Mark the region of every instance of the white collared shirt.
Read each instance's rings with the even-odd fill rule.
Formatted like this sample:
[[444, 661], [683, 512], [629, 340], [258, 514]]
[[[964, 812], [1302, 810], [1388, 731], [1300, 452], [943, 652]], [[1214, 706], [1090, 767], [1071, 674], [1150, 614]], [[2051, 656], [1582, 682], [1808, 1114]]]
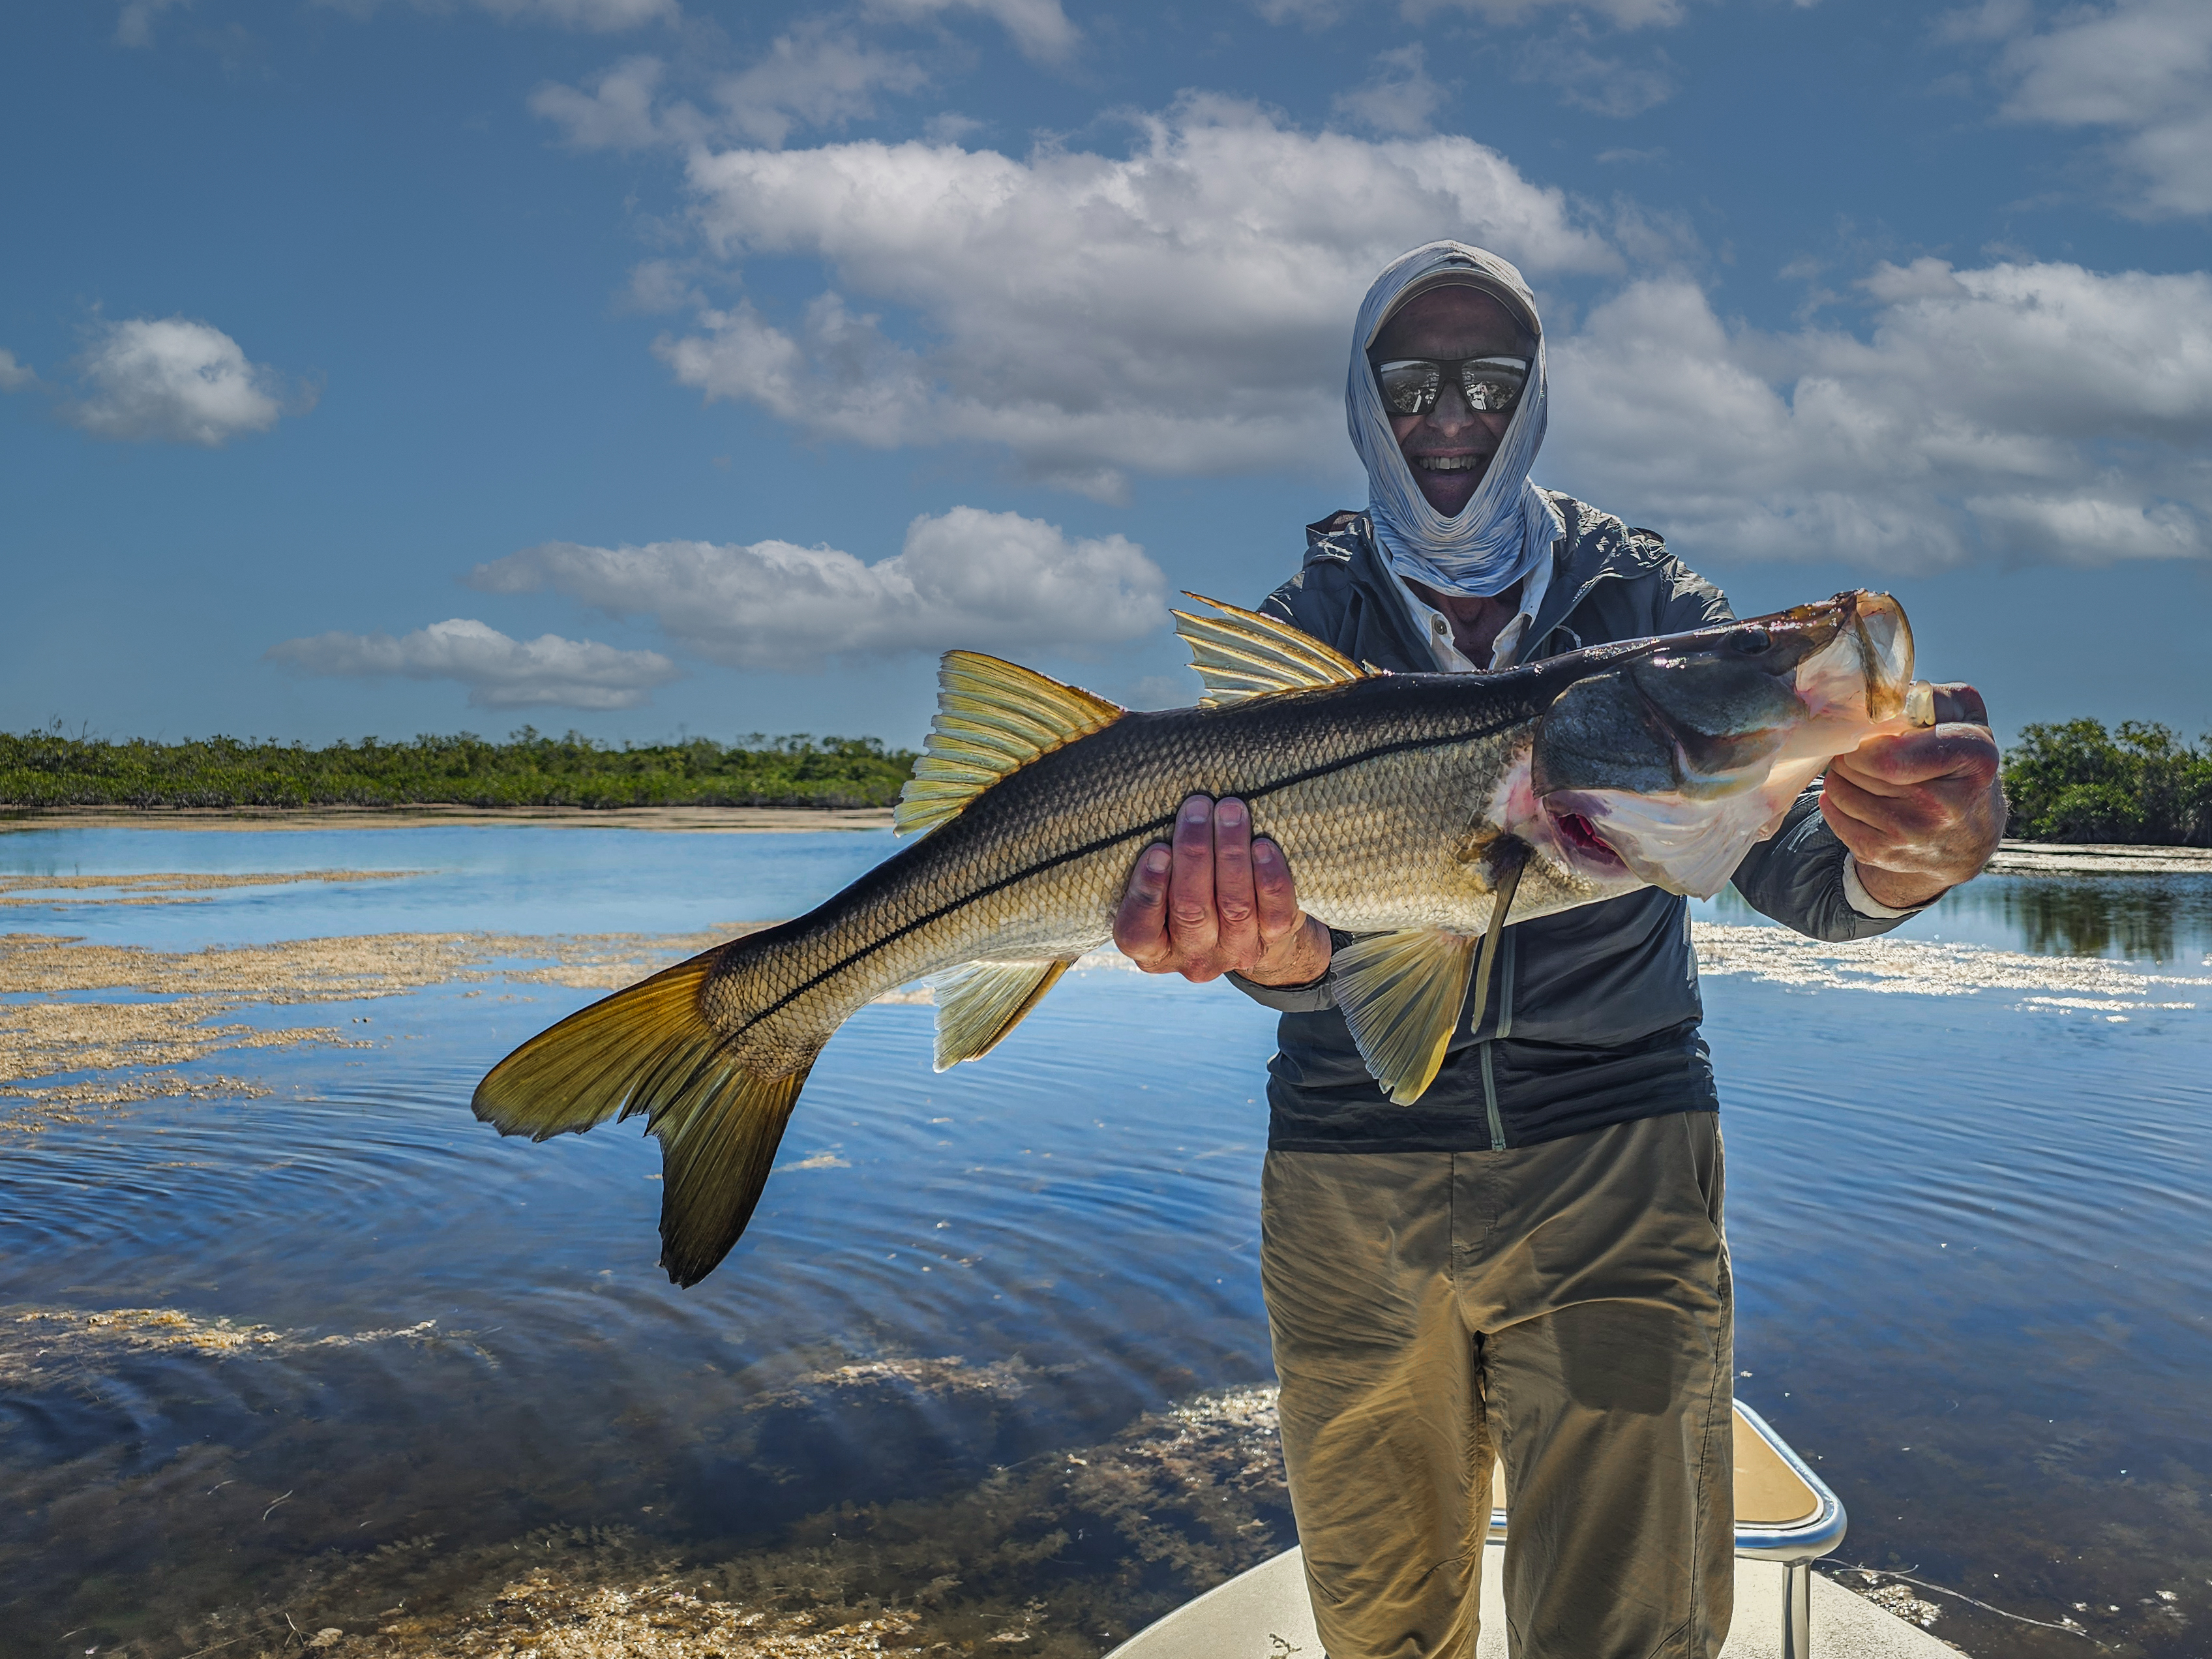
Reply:
[[1547, 592], [1551, 577], [1551, 559], [1544, 558], [1520, 580], [1517, 614], [1501, 629], [1492, 647], [1491, 662], [1479, 665], [1460, 651], [1453, 639], [1450, 618], [1425, 602], [1395, 569], [1390, 569], [1391, 579], [1398, 584], [1415, 622], [1422, 631], [1440, 672], [1462, 674], [1514, 666], [1522, 648], [1530, 642], [1527, 636]]

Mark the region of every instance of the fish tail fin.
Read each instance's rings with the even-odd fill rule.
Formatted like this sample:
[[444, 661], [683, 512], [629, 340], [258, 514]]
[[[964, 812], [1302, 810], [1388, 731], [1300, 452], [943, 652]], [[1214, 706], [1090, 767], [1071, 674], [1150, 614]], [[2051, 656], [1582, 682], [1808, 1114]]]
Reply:
[[738, 1064], [702, 1011], [702, 994], [729, 946], [724, 945], [674, 966], [580, 1011], [529, 1041], [501, 1061], [479, 1083], [471, 1102], [476, 1115], [507, 1134], [527, 1134], [538, 1140], [642, 1113], [663, 1150], [662, 1265], [676, 1283], [689, 1287], [707, 1275], [735, 1245], [756, 1207], [811, 1060], [777, 1076], [760, 1076]]
[[687, 1288], [706, 1277], [733, 1248], [750, 1219], [769, 1177], [782, 1133], [809, 1073], [804, 1068], [776, 1078], [759, 1079], [732, 1065], [695, 1084], [653, 1117], [650, 1130], [662, 1143], [664, 1185], [660, 1231], [663, 1245], [660, 1262], [672, 1282]]

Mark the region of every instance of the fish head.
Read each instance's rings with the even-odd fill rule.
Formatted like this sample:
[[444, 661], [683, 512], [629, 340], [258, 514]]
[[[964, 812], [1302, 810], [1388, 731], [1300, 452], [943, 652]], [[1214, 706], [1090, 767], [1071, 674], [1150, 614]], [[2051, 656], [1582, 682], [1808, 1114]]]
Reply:
[[1901, 607], [1888, 595], [1857, 592], [1719, 628], [1653, 640], [1608, 657], [1604, 647], [1586, 654], [1590, 671], [1569, 683], [1540, 719], [1532, 756], [1531, 788], [1543, 811], [1542, 841], [1576, 875], [1595, 879], [1612, 868], [1668, 890], [1707, 897], [1724, 884], [1751, 845], [1776, 829], [1793, 799], [1833, 757], [1902, 720], [1912, 669], [1911, 635]]

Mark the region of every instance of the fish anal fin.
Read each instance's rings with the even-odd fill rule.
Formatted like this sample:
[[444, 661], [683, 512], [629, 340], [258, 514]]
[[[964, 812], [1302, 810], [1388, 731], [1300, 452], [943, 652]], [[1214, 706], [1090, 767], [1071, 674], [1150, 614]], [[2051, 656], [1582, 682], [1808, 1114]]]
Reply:
[[1060, 747], [1110, 724], [1125, 712], [1120, 706], [1040, 673], [981, 653], [953, 650], [940, 659], [939, 706], [914, 777], [902, 790], [894, 814], [894, 830], [902, 834], [930, 830], [957, 815], [972, 799], [1001, 778]]
[[763, 1079], [726, 1062], [699, 1070], [653, 1113], [649, 1129], [662, 1142], [663, 1168], [660, 1264], [675, 1284], [688, 1289], [719, 1265], [744, 1233], [767, 1182], [781, 1137], [808, 1073], [805, 1070]]
[[937, 976], [932, 982], [937, 1006], [934, 1067], [939, 1073], [988, 1053], [1024, 1018], [1072, 964], [1063, 959], [1042, 962], [973, 962]]
[[510, 1054], [478, 1084], [472, 1102], [476, 1115], [507, 1133], [537, 1138], [586, 1130], [612, 1117], [642, 1114], [664, 1149], [663, 1263], [674, 1281], [687, 1287], [708, 1274], [737, 1242], [758, 1201], [784, 1128], [808, 1073], [806, 1065], [776, 1077], [760, 1077], [737, 1065], [702, 1010], [701, 994], [728, 945], [677, 964], [571, 1015]]
[[1411, 1105], [1425, 1092], [1440, 1068], [1465, 1001], [1479, 936], [1434, 930], [1406, 930], [1360, 936], [1336, 951], [1329, 969], [1337, 1005], [1344, 1013], [1363, 1060], [1395, 1104]]
[[1350, 659], [1286, 622], [1194, 593], [1186, 596], [1221, 613], [1213, 618], [1176, 610], [1176, 631], [1191, 652], [1193, 666], [1206, 687], [1200, 706], [1217, 707], [1256, 696], [1348, 683], [1369, 676]]

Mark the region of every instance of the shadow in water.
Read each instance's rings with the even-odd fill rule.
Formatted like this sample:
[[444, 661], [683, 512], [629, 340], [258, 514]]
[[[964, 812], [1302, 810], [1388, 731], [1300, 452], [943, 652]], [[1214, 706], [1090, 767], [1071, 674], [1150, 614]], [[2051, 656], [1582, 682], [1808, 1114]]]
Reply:
[[[759, 1401], [744, 1449], [721, 1462], [729, 1491], [768, 1497], [759, 1510], [732, 1505], [719, 1538], [666, 1524], [666, 1511], [632, 1505], [632, 1522], [540, 1524], [526, 1531], [471, 1537], [414, 1526], [383, 1528], [386, 1540], [264, 1565], [248, 1596], [211, 1605], [198, 1572], [173, 1571], [202, 1553], [206, 1579], [239, 1580], [235, 1563], [173, 1538], [165, 1583], [101, 1574], [46, 1612], [89, 1650], [268, 1655], [306, 1646], [394, 1658], [540, 1650], [640, 1659], [798, 1659], [901, 1650], [1091, 1659], [1188, 1597], [1285, 1549], [1296, 1540], [1277, 1449], [1273, 1389], [1257, 1387], [1207, 1395], [1141, 1419], [1109, 1441], [996, 1463], [972, 1454], [1006, 1438], [998, 1408], [1024, 1383], [1018, 1368], [925, 1361], [842, 1366]], [[799, 1514], [790, 1498], [826, 1490], [806, 1462], [810, 1427], [829, 1427], [837, 1445], [894, 1446], [926, 1420], [923, 1441], [968, 1441], [933, 1480], [912, 1468], [848, 1488], [869, 1498]], [[793, 1517], [761, 1535], [777, 1507]]]
[[[2199, 960], [2212, 951], [2212, 884], [2198, 875], [2145, 874], [2101, 877], [2075, 875], [1985, 876], [1954, 890], [1901, 930], [1901, 937], [1963, 938], [1977, 944], [2034, 955], [2112, 957], [2156, 963]], [[1696, 908], [1699, 919], [1732, 925], [1757, 924], [1765, 920], [1730, 886]]]
[[2017, 930], [2025, 950], [2034, 954], [2106, 956], [2164, 963], [2203, 951], [2212, 921], [2203, 881], [2145, 875], [2106, 879], [2068, 876], [1987, 878], [1961, 890], [1945, 902], [1958, 909], [1983, 911]]

